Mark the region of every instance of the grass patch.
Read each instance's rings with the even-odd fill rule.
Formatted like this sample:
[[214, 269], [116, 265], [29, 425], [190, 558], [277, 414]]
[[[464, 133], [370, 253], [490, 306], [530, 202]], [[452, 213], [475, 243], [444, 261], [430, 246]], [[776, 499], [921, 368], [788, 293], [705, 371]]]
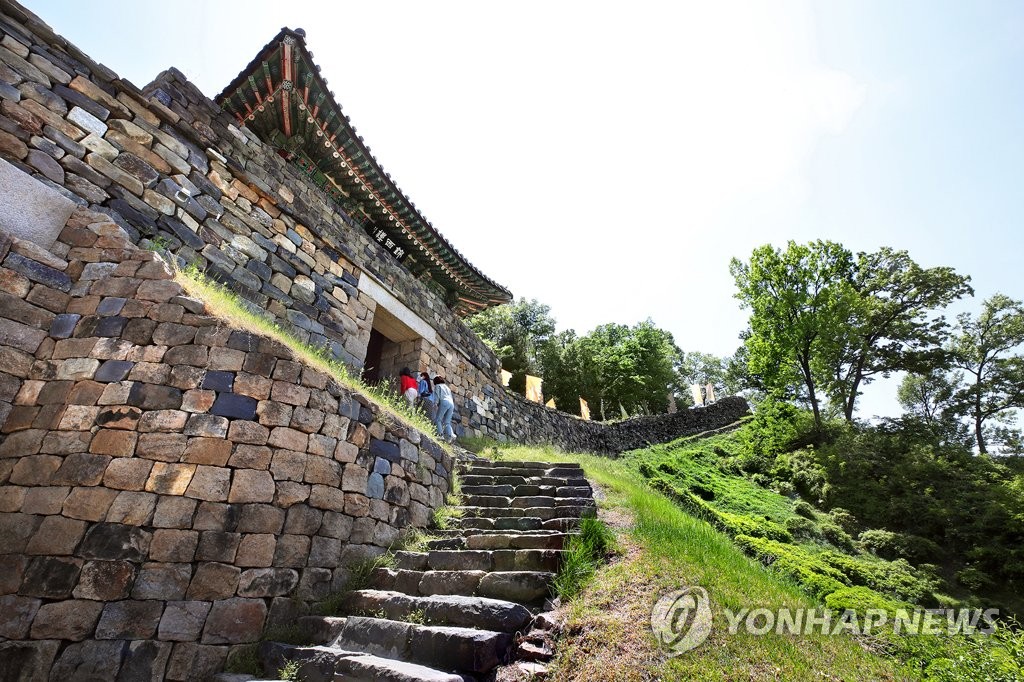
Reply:
[[[375, 386], [364, 383], [359, 377], [353, 375], [346, 365], [330, 356], [328, 349], [311, 345], [301, 340], [290, 331], [284, 328], [269, 314], [220, 284], [209, 278], [193, 266], [185, 269], [175, 268], [175, 280], [189, 295], [204, 301], [208, 313], [227, 322], [232, 327], [272, 339], [287, 347], [304, 363], [332, 377], [341, 385], [364, 396], [380, 408], [382, 421], [393, 419], [430, 437], [434, 434], [434, 426], [422, 412], [408, 406], [405, 400], [382, 385]], [[451, 455], [452, 449], [439, 438], [436, 443]]]
[[237, 674], [260, 675], [262, 670], [258, 657], [258, 644], [254, 643], [234, 647], [230, 650], [225, 663], [224, 672]]
[[607, 557], [614, 543], [614, 535], [602, 520], [591, 517], [585, 517], [580, 520], [579, 533], [572, 536], [564, 548], [562, 563], [552, 585], [552, 592], [564, 601], [570, 600], [580, 593], [594, 574], [599, 566]]
[[[589, 478], [601, 486], [607, 496], [601, 503], [601, 514], [607, 519], [621, 518], [616, 530], [619, 553], [611, 563], [599, 566], [586, 586], [568, 605], [566, 631], [559, 643], [552, 680], [595, 680], [636, 681], [656, 679], [675, 680], [892, 680], [915, 679], [898, 661], [871, 652], [851, 637], [795, 637], [770, 633], [759, 638], [742, 632], [731, 636], [725, 630], [724, 609], [810, 607], [816, 603], [797, 586], [767, 571], [733, 544], [730, 538], [686, 512], [666, 496], [651, 489], [644, 478], [626, 461], [587, 455], [567, 455], [551, 448], [502, 448], [511, 460], [580, 462]], [[700, 585], [709, 591], [716, 626], [709, 640], [693, 651], [668, 660], [658, 648], [648, 625], [652, 607], [662, 593], [682, 587]]]
[[299, 673], [301, 665], [298, 661], [287, 661], [284, 666], [277, 671], [277, 675], [280, 680], [284, 680], [290, 682], [300, 682], [302, 679]]

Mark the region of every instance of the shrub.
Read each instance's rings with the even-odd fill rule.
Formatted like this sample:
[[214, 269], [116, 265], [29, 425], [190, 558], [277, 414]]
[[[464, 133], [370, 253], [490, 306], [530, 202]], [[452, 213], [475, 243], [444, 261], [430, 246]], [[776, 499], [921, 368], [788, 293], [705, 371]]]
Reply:
[[939, 558], [943, 551], [935, 542], [923, 537], [880, 529], [871, 529], [863, 532], [859, 535], [859, 540], [863, 547], [880, 557], [892, 560], [902, 558], [919, 563]]
[[801, 500], [794, 503], [793, 512], [807, 519], [814, 520], [816, 519], [816, 515], [814, 507], [805, 501]]
[[851, 553], [855, 552], [855, 547], [853, 539], [839, 526], [831, 522], [825, 522], [820, 525], [821, 535], [830, 543], [836, 547]]
[[754, 416], [747, 428], [743, 430], [743, 468], [750, 472], [769, 473], [776, 456], [789, 450], [799, 435], [797, 427], [799, 409], [790, 403], [769, 397], [757, 405]]
[[836, 507], [829, 512], [829, 516], [832, 521], [846, 532], [852, 534], [856, 529], [858, 525], [856, 518], [850, 511], [840, 507]]
[[614, 534], [603, 522], [593, 517], [585, 517], [580, 520], [579, 533], [571, 537], [565, 548], [560, 569], [552, 582], [552, 591], [563, 600], [570, 600], [581, 592], [596, 570], [598, 565], [608, 555], [614, 543]]
[[813, 596], [821, 598], [849, 584], [849, 579], [840, 571], [823, 562], [817, 557], [798, 547], [771, 540], [746, 536], [737, 536], [736, 541], [746, 552], [774, 570], [791, 578]]
[[878, 609], [886, 611], [890, 615], [894, 614], [897, 609], [906, 608], [904, 604], [888, 598], [869, 588], [860, 586], [841, 588], [825, 596], [825, 604], [828, 609], [835, 611], [853, 610], [862, 617], [869, 609]]
[[798, 516], [788, 518], [785, 522], [785, 529], [795, 538], [805, 538], [807, 539], [816, 537], [820, 534], [815, 524], [809, 519]]
[[994, 583], [992, 578], [986, 573], [975, 567], [967, 567], [956, 573], [956, 579], [958, 583], [973, 591], [977, 591], [984, 587], [991, 587]]

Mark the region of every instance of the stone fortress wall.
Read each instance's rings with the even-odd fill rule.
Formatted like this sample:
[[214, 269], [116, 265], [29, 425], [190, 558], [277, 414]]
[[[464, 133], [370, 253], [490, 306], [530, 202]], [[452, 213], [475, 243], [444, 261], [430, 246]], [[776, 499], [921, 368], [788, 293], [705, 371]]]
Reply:
[[28, 670], [72, 678], [117, 664], [121, 679], [185, 679], [220, 667], [231, 647], [254, 641], [265, 626], [288, 619], [296, 609], [341, 587], [353, 562], [381, 553], [406, 526], [424, 526], [449, 489], [452, 461], [430, 438], [380, 418], [370, 402], [299, 362], [277, 344], [223, 326], [171, 281], [168, 268], [138, 244], [158, 242], [182, 261], [197, 264], [306, 340], [359, 367], [373, 327], [392, 331], [391, 361], [449, 376], [465, 433], [611, 453], [725, 425], [747, 410], [741, 400], [726, 400], [708, 408], [609, 425], [583, 421], [508, 393], [499, 383], [497, 358], [424, 282], [417, 280], [305, 176], [231, 119], [172, 68], [142, 92], [62, 39], [22, 6], [0, 0], [0, 249], [0, 637], [0, 670]]
[[203, 303], [185, 296], [155, 253], [134, 247], [123, 230], [104, 215], [77, 208], [49, 250], [19, 238], [0, 237], [0, 412], [3, 416], [0, 473], [0, 639], [0, 668], [48, 671], [71, 680], [100, 664], [106, 680], [118, 665], [129, 679], [191, 679], [196, 670], [218, 670], [231, 647], [257, 640], [265, 627], [292, 617], [299, 608], [342, 588], [354, 563], [383, 553], [406, 526], [425, 527], [449, 490], [452, 459], [424, 435], [379, 417], [376, 406], [299, 361], [282, 345], [232, 328], [204, 313]]

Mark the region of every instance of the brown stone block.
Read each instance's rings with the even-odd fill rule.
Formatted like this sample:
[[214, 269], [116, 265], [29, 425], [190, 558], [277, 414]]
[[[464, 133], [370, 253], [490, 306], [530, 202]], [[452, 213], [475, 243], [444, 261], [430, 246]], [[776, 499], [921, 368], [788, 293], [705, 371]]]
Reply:
[[268, 534], [249, 534], [243, 536], [236, 554], [235, 565], [242, 567], [266, 567], [272, 565], [274, 553], [276, 548], [276, 539], [274, 535]]
[[96, 639], [149, 639], [153, 637], [159, 624], [163, 611], [163, 603], [159, 601], [139, 601], [125, 600], [105, 604], [96, 629]]
[[205, 346], [193, 345], [178, 345], [168, 350], [163, 359], [166, 363], [177, 366], [190, 366], [203, 368], [207, 365], [209, 353], [209, 349]]
[[186, 391], [183, 396], [182, 409], [187, 412], [193, 412], [204, 413], [209, 411], [213, 404], [216, 397], [216, 392], [209, 390], [195, 389]]
[[152, 523], [153, 527], [164, 528], [191, 529], [198, 502], [194, 499], [183, 497], [161, 495], [158, 499]]
[[[136, 526], [149, 525], [154, 512], [157, 496], [151, 493], [123, 491], [115, 498], [108, 512], [106, 522]], [[114, 460], [120, 462], [126, 460]]]
[[97, 424], [102, 427], [113, 429], [130, 430], [135, 430], [138, 426], [143, 413], [138, 407], [131, 407], [120, 405], [106, 407], [100, 411], [96, 419]]
[[203, 633], [202, 643], [217, 644], [236, 644], [257, 641], [263, 629], [268, 609], [263, 599], [253, 599], [233, 598], [214, 603], [206, 622]]
[[188, 438], [181, 433], [144, 433], [140, 435], [136, 451], [136, 456], [148, 459], [169, 462], [178, 462], [184, 452]]
[[135, 578], [135, 568], [130, 562], [122, 561], [89, 561], [83, 566], [77, 586], [74, 590], [73, 597], [80, 599], [87, 599], [99, 601], [113, 601], [126, 598], [130, 591]]
[[234, 562], [237, 550], [241, 537], [239, 533], [219, 531], [205, 531], [200, 534], [199, 544], [196, 553], [196, 561], [208, 561], [230, 563]]
[[[6, 513], [22, 511], [23, 504], [25, 500], [27, 488], [8, 485], [0, 487], [0, 512]], [[38, 512], [30, 512], [26, 511], [26, 513], [40, 513]]]
[[139, 434], [131, 431], [108, 429], [101, 429], [94, 436], [88, 449], [91, 453], [116, 457], [131, 457], [134, 453]]
[[340, 540], [347, 541], [351, 534], [354, 522], [353, 518], [344, 514], [330, 511], [325, 512], [323, 522], [317, 534], [322, 536], [335, 538]]
[[237, 526], [237, 531], [243, 533], [271, 533], [276, 534], [280, 533], [285, 521], [286, 511], [267, 504], [246, 504], [241, 506], [241, 511]]
[[50, 639], [78, 641], [91, 637], [103, 607], [102, 603], [85, 600], [66, 600], [43, 605], [37, 613], [31, 628], [31, 638], [36, 639]]
[[0, 554], [0, 594], [12, 594], [17, 593], [21, 585], [24, 574], [28, 564], [28, 558], [22, 555]]
[[[26, 639], [30, 626], [41, 604], [40, 599], [10, 595], [0, 597], [0, 612], [5, 616], [0, 621], [0, 637], [12, 639]], [[0, 653], [0, 660], [4, 659]]]
[[359, 448], [352, 443], [345, 441], [339, 441], [334, 452], [334, 459], [344, 464], [355, 463], [359, 453]]
[[[103, 475], [103, 485], [122, 491], [141, 491], [153, 468], [153, 461], [133, 458], [114, 459], [107, 467]], [[125, 431], [116, 431], [116, 433], [128, 433]]]
[[46, 516], [36, 534], [31, 537], [25, 550], [25, 554], [36, 555], [49, 555], [56, 556], [72, 554], [86, 532], [87, 524], [83, 521], [70, 519], [59, 516]]
[[346, 506], [345, 494], [336, 487], [321, 485], [313, 485], [310, 492], [309, 503], [313, 507], [341, 512], [345, 510]]
[[290, 423], [293, 407], [276, 402], [263, 400], [257, 404], [257, 416], [260, 424], [271, 427], [276, 426], [286, 426]]
[[310, 395], [310, 389], [282, 381], [274, 381], [271, 393], [272, 400], [290, 405], [304, 407], [308, 404]]
[[225, 468], [199, 465], [186, 492], [187, 496], [209, 501], [219, 502], [227, 500], [230, 487], [230, 470]]
[[276, 506], [287, 509], [293, 505], [308, 500], [310, 495], [310, 486], [308, 485], [287, 481], [277, 482], [275, 498], [274, 502]]
[[[170, 385], [190, 392], [199, 387], [205, 374], [205, 370], [200, 367], [181, 364], [173, 367], [169, 381]], [[186, 392], [186, 398], [183, 402], [183, 409], [190, 411], [203, 411], [198, 409], [206, 401], [197, 401], [195, 396], [188, 398], [189, 394]], [[187, 404], [196, 409], [190, 409], [184, 406]], [[192, 402], [186, 403], [186, 399]]]
[[254, 445], [265, 445], [268, 441], [270, 433], [269, 429], [255, 422], [244, 420], [234, 420], [229, 427], [228, 436], [228, 440], [237, 443], [242, 443]]
[[308, 457], [305, 453], [286, 450], [275, 450], [270, 467], [271, 472], [275, 480], [279, 481], [288, 480], [300, 482], [303, 480]]
[[133, 599], [157, 599], [161, 600], [176, 599], [182, 599], [188, 588], [192, 574], [192, 568], [189, 564], [181, 563], [162, 563], [150, 562], [144, 564], [140, 570], [131, 593]]
[[302, 368], [301, 363], [289, 360], [282, 360], [277, 363], [273, 376], [273, 379], [291, 384], [299, 384]]
[[269, 471], [242, 470], [236, 470], [229, 497], [229, 502], [235, 503], [258, 502], [272, 502], [275, 491], [273, 478]]
[[[269, 447], [253, 445], [240, 444], [235, 447], [234, 452], [228, 462], [229, 466], [240, 469], [250, 469], [265, 470], [269, 468], [272, 459], [273, 453]], [[232, 424], [247, 423], [252, 423], [236, 421]]]
[[243, 364], [243, 370], [248, 373], [262, 377], [268, 378], [272, 376], [277, 359], [274, 355], [266, 353], [256, 352], [249, 352]]
[[192, 463], [216, 466], [222, 466], [226, 465], [231, 455], [232, 441], [217, 438], [199, 437], [190, 438], [182, 457], [182, 461]]
[[20, 488], [16, 489], [23, 491], [23, 500], [20, 508], [9, 511], [20, 511], [26, 514], [59, 515], [63, 506], [64, 502], [70, 492], [70, 487], [64, 486], [35, 486], [37, 487]]
[[[33, 429], [46, 430], [52, 430], [57, 429], [64, 415], [65, 410], [68, 410], [66, 405], [46, 405], [41, 408], [32, 425]], [[84, 429], [75, 429], [79, 431]]]
[[179, 642], [174, 645], [174, 649], [167, 666], [166, 679], [174, 681], [196, 680], [207, 679], [223, 669], [229, 649], [227, 646], [209, 646], [196, 644], [189, 642]]
[[346, 515], [358, 518], [367, 516], [369, 513], [369, 499], [364, 495], [356, 493], [345, 493], [345, 500], [344, 511]]
[[139, 381], [147, 383], [160, 384], [164, 384], [168, 382], [172, 367], [168, 364], [149, 362], [140, 362], [135, 364], [130, 371], [127, 379], [131, 381]]
[[287, 515], [284, 532], [288, 534], [307, 535], [314, 535], [320, 530], [325, 514], [324, 512], [306, 505], [296, 505], [288, 510]]
[[[49, 455], [38, 455], [34, 456], [23, 456], [13, 468], [10, 478], [10, 483], [18, 485], [37, 486], [49, 485], [54, 475], [63, 463], [63, 458]], [[15, 438], [24, 434], [28, 434], [33, 432], [23, 432], [9, 436], [4, 442], [3, 446], [8, 445]], [[42, 435], [41, 431], [38, 435]]]
[[208, 369], [213, 370], [238, 372], [242, 370], [245, 358], [245, 352], [225, 347], [215, 347], [210, 350]]
[[307, 565], [311, 542], [310, 537], [303, 535], [283, 535], [278, 538], [273, 565], [280, 567], [302, 568]]
[[344, 465], [342, 489], [347, 492], [365, 493], [367, 484], [368, 474], [367, 469], [360, 465], [355, 463]]
[[237, 567], [220, 563], [205, 563], [198, 566], [188, 588], [186, 598], [190, 600], [197, 600], [210, 601], [227, 599], [235, 595], [241, 570]]
[[99, 383], [94, 381], [89, 380], [77, 382], [69, 395], [67, 400], [69, 404], [84, 405], [95, 405], [106, 388], [106, 384]]
[[251, 397], [257, 400], [265, 400], [269, 398], [273, 383], [270, 379], [255, 374], [239, 373], [235, 379], [233, 389], [234, 393]]
[[307, 459], [304, 477], [305, 482], [312, 484], [320, 484], [336, 488], [340, 486], [342, 481], [341, 466], [338, 462], [322, 457], [312, 456]]
[[369, 441], [369, 433], [365, 425], [358, 422], [351, 422], [349, 429], [348, 442], [354, 445], [358, 448], [362, 448], [366, 446]]
[[193, 561], [198, 543], [198, 532], [189, 530], [165, 529], [156, 529], [153, 534], [153, 538], [149, 552], [149, 558], [154, 561], [161, 562], [189, 562]]
[[146, 490], [160, 494], [180, 496], [184, 494], [195, 471], [196, 464], [180, 464], [157, 462], [154, 466], [146, 485]]
[[231, 505], [205, 501], [201, 501], [193, 525], [195, 530], [206, 530], [229, 531], [234, 530], [237, 523], [238, 505]]
[[162, 640], [189, 642], [198, 640], [201, 633], [211, 607], [211, 603], [204, 601], [173, 601], [167, 603], [164, 613], [160, 622], [157, 637]]
[[118, 494], [118, 491], [100, 487], [76, 487], [71, 492], [63, 506], [63, 515], [75, 519], [97, 522], [105, 519], [112, 503]]
[[308, 444], [308, 435], [300, 431], [286, 427], [277, 427], [271, 430], [268, 443], [271, 447], [280, 448], [297, 452], [305, 452]]
[[84, 486], [94, 486], [100, 483], [107, 466], [111, 460], [110, 456], [81, 453], [75, 453], [65, 457], [61, 466], [51, 477], [50, 482], [57, 485]]
[[229, 422], [227, 418], [215, 415], [194, 413], [189, 417], [184, 429], [184, 434], [192, 436], [199, 436], [224, 439], [227, 435]]
[[310, 434], [307, 448], [307, 452], [311, 455], [324, 458], [333, 458], [337, 443], [336, 439], [318, 434]]

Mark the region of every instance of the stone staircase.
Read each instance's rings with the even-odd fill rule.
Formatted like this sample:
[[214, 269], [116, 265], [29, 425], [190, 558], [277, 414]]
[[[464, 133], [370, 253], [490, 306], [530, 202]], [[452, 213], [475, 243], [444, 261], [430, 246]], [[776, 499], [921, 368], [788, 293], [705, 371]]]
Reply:
[[352, 680], [380, 682], [480, 682], [493, 678], [497, 667], [515, 657], [532, 660], [550, 653], [546, 632], [554, 623], [543, 611], [561, 561], [562, 549], [583, 516], [595, 513], [593, 493], [579, 465], [475, 460], [460, 465], [463, 506], [451, 529], [434, 531], [426, 552], [397, 551], [394, 568], [378, 569], [373, 576], [374, 588], [349, 592], [343, 603], [343, 617], [311, 616], [301, 618], [299, 625], [318, 646], [296, 646], [264, 641], [259, 654], [266, 673], [278, 670], [288, 661], [299, 661], [299, 678], [309, 682]]

